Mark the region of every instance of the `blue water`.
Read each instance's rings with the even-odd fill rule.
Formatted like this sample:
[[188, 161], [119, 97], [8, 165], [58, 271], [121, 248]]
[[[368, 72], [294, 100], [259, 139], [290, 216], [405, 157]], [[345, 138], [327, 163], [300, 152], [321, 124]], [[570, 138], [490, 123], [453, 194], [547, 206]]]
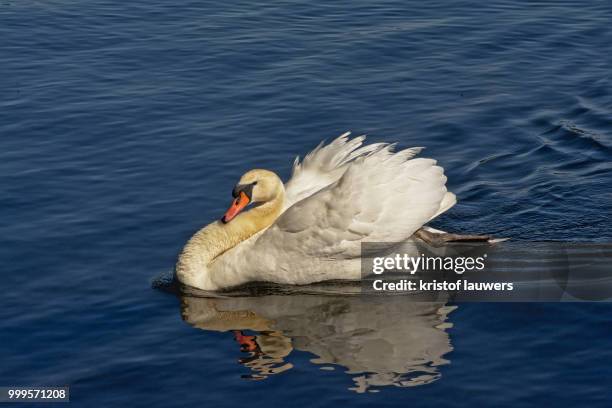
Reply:
[[437, 158], [460, 202], [434, 225], [451, 231], [489, 233], [521, 240], [610, 242], [612, 205], [612, 4], [606, 1], [519, 2], [509, 1], [403, 2], [241, 2], [77, 0], [0, 0], [0, 241], [3, 288], [0, 303], [0, 385], [70, 385], [73, 406], [269, 406], [273, 405], [428, 406], [611, 406], [612, 308], [609, 304], [462, 304], [443, 313], [436, 309], [407, 310], [395, 304], [326, 296], [276, 296], [200, 299], [156, 289], [156, 282], [171, 270], [179, 250], [195, 230], [220, 216], [229, 203], [232, 186], [243, 172], [254, 167], [270, 168], [287, 178], [293, 157], [347, 130], [369, 134], [372, 141], [397, 141], [401, 147], [426, 146], [423, 156]]

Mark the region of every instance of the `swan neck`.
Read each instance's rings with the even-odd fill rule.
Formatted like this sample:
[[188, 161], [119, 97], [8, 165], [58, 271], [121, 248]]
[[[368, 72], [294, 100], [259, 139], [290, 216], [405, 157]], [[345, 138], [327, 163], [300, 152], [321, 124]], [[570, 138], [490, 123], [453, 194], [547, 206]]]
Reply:
[[198, 231], [187, 243], [180, 254], [176, 267], [176, 274], [180, 281], [188, 285], [207, 290], [218, 290], [220, 286], [215, 283], [210, 270], [210, 265], [227, 251], [233, 248], [250, 237], [273, 224], [282, 211], [284, 203], [284, 189], [281, 189], [275, 198], [240, 214], [227, 224], [217, 221], [212, 223]]

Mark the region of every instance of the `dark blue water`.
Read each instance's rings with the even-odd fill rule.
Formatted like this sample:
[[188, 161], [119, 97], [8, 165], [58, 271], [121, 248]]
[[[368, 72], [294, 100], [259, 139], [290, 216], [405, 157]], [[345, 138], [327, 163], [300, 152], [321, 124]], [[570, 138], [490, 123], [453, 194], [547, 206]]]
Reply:
[[612, 7], [608, 1], [518, 2], [318, 2], [179, 2], [99, 0], [0, 0], [0, 257], [4, 274], [0, 307], [0, 385], [70, 385], [73, 406], [269, 406], [273, 405], [430, 406], [609, 406], [612, 402], [612, 307], [608, 304], [461, 304], [455, 309], [403, 309], [399, 305], [335, 297], [270, 296], [221, 300], [182, 297], [153, 288], [152, 282], [172, 269], [179, 249], [195, 230], [223, 214], [236, 179], [249, 168], [264, 167], [288, 177], [293, 157], [347, 130], [369, 134], [372, 141], [397, 141], [401, 147], [428, 146], [423, 155], [436, 158], [445, 169], [460, 203], [434, 225], [454, 231], [491, 233], [519, 240], [610, 242], [612, 205]]

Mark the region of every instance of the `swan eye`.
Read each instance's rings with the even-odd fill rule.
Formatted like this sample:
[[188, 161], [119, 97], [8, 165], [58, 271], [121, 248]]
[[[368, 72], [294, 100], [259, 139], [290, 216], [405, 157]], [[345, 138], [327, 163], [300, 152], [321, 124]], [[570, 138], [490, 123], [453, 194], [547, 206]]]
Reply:
[[255, 181], [251, 184], [254, 186], [258, 184], [257, 183], [259, 182]]

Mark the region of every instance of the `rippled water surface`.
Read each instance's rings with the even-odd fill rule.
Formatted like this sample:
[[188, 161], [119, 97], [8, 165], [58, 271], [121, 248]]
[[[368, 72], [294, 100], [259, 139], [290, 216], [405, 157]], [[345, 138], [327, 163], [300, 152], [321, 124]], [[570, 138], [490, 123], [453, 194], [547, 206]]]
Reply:
[[256, 167], [270, 168], [287, 178], [293, 157], [347, 130], [370, 135], [372, 141], [397, 141], [401, 147], [426, 146], [423, 156], [438, 158], [460, 203], [434, 225], [458, 232], [485, 232], [520, 240], [610, 242], [612, 203], [612, 7], [608, 1], [518, 2], [298, 2], [243, 2], [71, 0], [0, 0], [0, 209], [0, 257], [4, 269], [0, 314], [0, 385], [69, 385], [74, 406], [265, 406], [296, 403], [320, 406], [348, 402], [351, 406], [610, 405], [612, 310], [609, 304], [411, 304], [394, 299], [267, 292], [264, 296], [204, 297], [155, 289], [172, 268], [179, 249], [195, 230], [221, 214], [229, 202], [231, 188], [243, 171]]

